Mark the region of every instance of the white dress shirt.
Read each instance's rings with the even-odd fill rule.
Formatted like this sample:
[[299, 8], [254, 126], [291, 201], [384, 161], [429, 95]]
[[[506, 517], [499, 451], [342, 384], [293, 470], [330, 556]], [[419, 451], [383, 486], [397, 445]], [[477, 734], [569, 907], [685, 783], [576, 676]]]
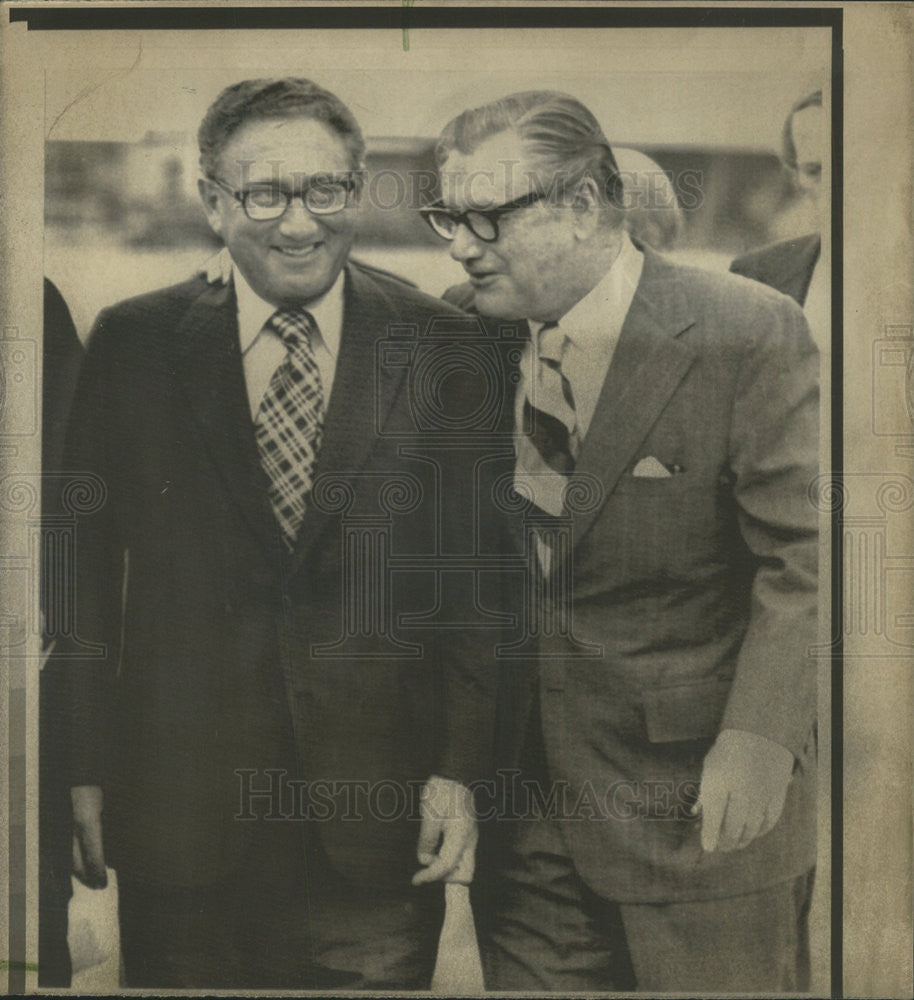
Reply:
[[[266, 324], [277, 308], [259, 297], [250, 287], [237, 266], [233, 266], [232, 271], [237, 298], [239, 339], [250, 408], [252, 418], [256, 418], [263, 396], [275, 371], [286, 357], [287, 349], [278, 333]], [[315, 320], [318, 332], [312, 338], [312, 344], [322, 383], [325, 412], [331, 394], [339, 351], [342, 330], [344, 277], [342, 271], [332, 286], [322, 297], [309, 303], [306, 308]]]

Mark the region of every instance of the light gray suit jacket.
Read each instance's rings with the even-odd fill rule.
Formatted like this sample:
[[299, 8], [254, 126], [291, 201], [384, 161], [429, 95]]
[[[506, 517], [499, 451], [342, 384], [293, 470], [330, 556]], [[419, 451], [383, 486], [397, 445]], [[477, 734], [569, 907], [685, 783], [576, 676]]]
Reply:
[[[801, 311], [791, 299], [746, 279], [677, 266], [647, 249], [644, 268], [575, 470], [594, 500], [572, 512], [572, 636], [540, 644], [528, 675], [538, 678], [549, 777], [565, 802], [563, 829], [575, 866], [592, 889], [608, 899], [636, 902], [706, 899], [754, 891], [807, 871], [815, 862], [815, 761], [816, 663], [809, 650], [816, 641], [818, 514], [807, 493], [818, 471], [818, 356]], [[698, 823], [687, 811], [697, 793], [703, 759], [723, 727], [755, 732], [788, 748], [797, 759], [784, 813], [776, 827], [744, 850], [729, 854], [703, 854]], [[681, 471], [664, 479], [632, 475], [637, 462], [649, 456]], [[522, 696], [515, 712], [519, 731], [526, 725], [528, 704]], [[520, 540], [522, 513], [508, 527]], [[460, 288], [445, 297], [459, 303]]]

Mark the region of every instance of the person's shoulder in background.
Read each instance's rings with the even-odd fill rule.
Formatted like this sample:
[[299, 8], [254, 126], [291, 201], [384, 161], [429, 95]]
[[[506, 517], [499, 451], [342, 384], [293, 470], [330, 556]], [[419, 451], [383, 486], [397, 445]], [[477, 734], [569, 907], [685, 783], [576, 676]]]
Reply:
[[69, 309], [59, 290], [49, 278], [44, 278], [43, 312], [44, 316], [44, 355], [46, 364], [50, 358], [54, 367], [53, 371], [45, 373], [45, 379], [61, 374], [59, 368], [71, 369], [78, 366], [82, 356], [83, 348]]
[[807, 235], [780, 241], [760, 248], [734, 259], [730, 266], [731, 272], [765, 284], [793, 298], [798, 304], [803, 305], [821, 249], [821, 238], [819, 233], [812, 233]]
[[[43, 409], [42, 438], [43, 463], [46, 470], [60, 469], [66, 424], [83, 357], [84, 351], [68, 307], [59, 290], [48, 278], [44, 278], [44, 318], [42, 386], [42, 405]], [[50, 485], [50, 479], [42, 482], [44, 492]]]

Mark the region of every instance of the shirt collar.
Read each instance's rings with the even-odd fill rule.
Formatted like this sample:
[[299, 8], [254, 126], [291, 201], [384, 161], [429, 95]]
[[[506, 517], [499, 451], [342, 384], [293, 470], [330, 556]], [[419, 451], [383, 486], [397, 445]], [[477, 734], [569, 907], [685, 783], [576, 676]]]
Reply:
[[[574, 345], [585, 351], [589, 351], [618, 336], [635, 294], [644, 262], [643, 254], [634, 246], [627, 233], [623, 233], [620, 250], [612, 265], [597, 285], [559, 319], [559, 326]], [[535, 344], [540, 331], [546, 324], [530, 320], [531, 334]], [[609, 324], [611, 337], [607, 337], [607, 324]]]
[[[255, 293], [233, 261], [232, 271], [238, 307], [239, 339], [242, 355], [249, 350], [277, 308]], [[342, 270], [326, 294], [307, 304], [307, 310], [313, 317], [318, 328], [318, 334], [324, 346], [333, 358], [337, 358], [342, 331], [344, 278]]]
[[598, 284], [560, 319], [560, 324], [573, 344], [587, 351], [598, 338], [602, 341], [606, 336], [607, 320], [611, 324], [614, 337], [618, 336], [634, 296], [640, 278], [644, 260], [643, 254], [635, 248], [627, 233], [623, 233], [619, 254], [611, 267]]

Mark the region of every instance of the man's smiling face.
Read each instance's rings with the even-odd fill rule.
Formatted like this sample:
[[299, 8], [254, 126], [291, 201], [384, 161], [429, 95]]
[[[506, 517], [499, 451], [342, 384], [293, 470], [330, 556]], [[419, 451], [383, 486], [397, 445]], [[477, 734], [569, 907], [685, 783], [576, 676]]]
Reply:
[[[264, 221], [249, 220], [239, 202], [228, 191], [208, 179], [200, 183], [204, 206], [211, 228], [222, 237], [234, 261], [253, 290], [266, 301], [280, 308], [301, 305], [327, 292], [346, 262], [356, 231], [358, 213], [354, 193], [348, 206], [338, 213], [316, 217], [296, 197], [279, 219]], [[309, 118], [277, 118], [251, 121], [241, 126], [231, 137], [219, 156], [217, 176], [229, 189], [241, 192], [253, 186], [274, 186], [289, 192], [297, 189], [306, 177], [316, 174], [342, 174], [354, 168], [350, 154], [342, 138], [323, 123]]]

